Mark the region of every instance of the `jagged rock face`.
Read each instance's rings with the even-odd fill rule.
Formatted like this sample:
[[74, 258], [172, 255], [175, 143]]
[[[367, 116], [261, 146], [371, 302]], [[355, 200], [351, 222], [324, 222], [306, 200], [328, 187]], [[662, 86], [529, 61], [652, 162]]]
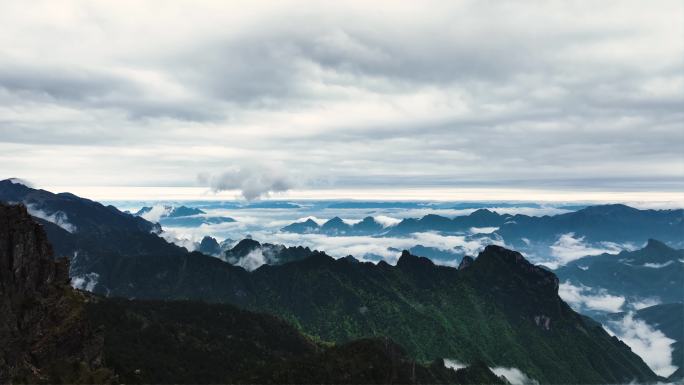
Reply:
[[536, 325], [545, 330], [550, 330], [555, 322], [571, 313], [567, 305], [563, 303], [558, 295], [559, 281], [555, 274], [541, 267], [532, 264], [519, 253], [499, 246], [491, 245], [485, 248], [466, 270], [473, 285], [492, 297], [506, 309], [508, 314], [512, 314], [534, 320]]
[[5, 299], [22, 299], [27, 297], [34, 296], [38, 293], [45, 294], [56, 283], [68, 283], [68, 269], [65, 269], [66, 261], [52, 261], [52, 250], [42, 229], [31, 218], [23, 206], [12, 206], [0, 205], [0, 212], [0, 262], [0, 291]]
[[17, 382], [97, 382], [109, 377], [109, 372], [101, 368], [102, 340], [90, 328], [84, 319], [83, 300], [69, 285], [68, 263], [65, 259], [53, 260], [52, 251], [42, 227], [33, 221], [24, 207], [0, 204], [0, 383]]
[[471, 266], [474, 261], [474, 260], [472, 257], [465, 255], [459, 264], [457, 269], [459, 270], [463, 270]]
[[199, 251], [205, 254], [215, 256], [220, 255], [221, 251], [221, 247], [215, 238], [209, 236], [205, 236], [200, 242]]

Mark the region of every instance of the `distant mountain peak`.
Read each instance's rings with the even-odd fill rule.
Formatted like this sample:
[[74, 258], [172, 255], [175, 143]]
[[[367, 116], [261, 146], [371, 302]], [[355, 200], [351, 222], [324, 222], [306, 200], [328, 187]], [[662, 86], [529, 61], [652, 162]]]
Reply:
[[651, 238], [647, 239], [647, 243], [644, 248], [646, 250], [658, 251], [665, 250], [669, 251], [673, 250], [673, 249], [664, 243], [655, 239]]
[[241, 256], [245, 255], [254, 250], [261, 247], [260, 242], [249, 238], [245, 238], [240, 241], [233, 247], [231, 251]]
[[498, 215], [497, 213], [485, 208], [481, 208], [474, 211], [470, 214], [471, 216], [486, 215], [492, 215], [490, 214]]
[[555, 274], [543, 268], [530, 263], [521, 253], [496, 245], [488, 245], [478, 256], [472, 264], [473, 268], [468, 270], [478, 270], [487, 275], [491, 283], [509, 281], [511, 274], [516, 274], [523, 278], [522, 282], [532, 286], [547, 289], [550, 293], [557, 294], [559, 286], [559, 280]]
[[29, 182], [23, 179], [15, 177], [12, 177], [5, 180], [0, 181], [0, 183], [11, 183], [11, 184], [24, 186], [29, 188], [33, 188], [33, 185]]
[[494, 258], [498, 260], [502, 261], [508, 264], [518, 264], [523, 263], [523, 261], [528, 263], [522, 255], [521, 253], [511, 250], [510, 250], [498, 245], [487, 245], [484, 250], [477, 258]]
[[467, 268], [472, 265], [472, 264], [474, 261], [473, 257], [467, 255], [463, 257], [457, 268], [459, 271]]
[[622, 204], [606, 204], [600, 205], [589, 206], [583, 209], [576, 211], [591, 214], [602, 214], [607, 215], [611, 214], [626, 213], [638, 212], [639, 210], [635, 208]]
[[209, 255], [216, 256], [221, 254], [221, 248], [217, 240], [210, 236], [204, 236], [201, 241], [198, 250], [203, 253]]
[[413, 255], [407, 250], [403, 250], [401, 255], [397, 262], [396, 266], [401, 269], [410, 269], [430, 267], [435, 267], [434, 263], [428, 258]]

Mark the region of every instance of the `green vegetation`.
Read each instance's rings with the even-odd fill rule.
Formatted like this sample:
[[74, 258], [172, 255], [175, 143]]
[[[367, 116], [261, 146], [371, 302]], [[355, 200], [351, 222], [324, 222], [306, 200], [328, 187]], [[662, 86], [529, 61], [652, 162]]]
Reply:
[[89, 319], [104, 330], [104, 356], [107, 363], [118, 375], [121, 383], [293, 383], [309, 384], [318, 383], [357, 384], [416, 383], [420, 384], [503, 383], [482, 363], [456, 371], [446, 368], [441, 360], [428, 366], [417, 363], [408, 357], [403, 349], [388, 339], [362, 339], [338, 346], [313, 342], [288, 324], [273, 316], [244, 311], [233, 306], [183, 301], [136, 301], [94, 298], [86, 307]]
[[103, 272], [98, 290], [107, 290], [110, 295], [142, 298], [199, 300], [234, 304], [247, 309], [274, 314], [284, 319], [308, 335], [340, 344], [360, 338], [389, 337], [404, 348], [410, 356], [422, 362], [448, 358], [470, 363], [480, 360], [491, 366], [516, 367], [534, 379], [547, 383], [610, 383], [657, 380], [655, 374], [628, 347], [570, 309], [557, 295], [558, 281], [552, 273], [529, 264], [519, 253], [491, 246], [464, 270], [434, 265], [427, 259], [404, 254], [397, 265], [361, 263], [348, 259], [336, 260], [320, 252], [306, 259], [278, 266], [263, 266], [251, 273], [199, 254], [191, 254], [182, 258], [148, 256], [121, 258], [102, 258], [94, 270]]

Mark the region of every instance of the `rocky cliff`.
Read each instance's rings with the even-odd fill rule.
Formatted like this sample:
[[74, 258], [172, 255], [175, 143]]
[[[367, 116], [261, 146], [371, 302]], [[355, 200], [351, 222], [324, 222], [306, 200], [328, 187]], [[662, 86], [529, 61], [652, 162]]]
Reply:
[[110, 372], [102, 367], [102, 337], [88, 325], [85, 319], [84, 298], [69, 286], [68, 263], [65, 259], [53, 260], [51, 247], [43, 230], [29, 215], [24, 206], [0, 204], [0, 342], [0, 383], [25, 382], [33, 383], [40, 382], [101, 382], [112, 376]]

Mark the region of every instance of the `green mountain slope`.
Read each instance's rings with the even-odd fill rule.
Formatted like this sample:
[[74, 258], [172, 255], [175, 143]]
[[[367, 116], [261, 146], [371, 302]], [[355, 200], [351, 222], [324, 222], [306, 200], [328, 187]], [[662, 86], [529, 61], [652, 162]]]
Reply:
[[67, 260], [53, 261], [52, 250], [42, 226], [33, 221], [24, 207], [0, 204], [0, 383], [346, 383], [503, 383], [482, 363], [456, 371], [446, 368], [441, 360], [424, 367], [406, 356], [401, 348], [389, 340], [358, 340], [346, 345], [329, 347], [316, 343], [277, 317], [240, 310], [230, 305], [193, 302], [147, 302], [102, 298], [74, 290], [68, 285]]
[[181, 258], [156, 256], [103, 258], [93, 269], [102, 272], [96, 291], [114, 296], [165, 299], [195, 299], [236, 304], [251, 309], [279, 315], [307, 333], [325, 340], [343, 343], [357, 338], [387, 336], [396, 341], [421, 362], [446, 357], [465, 362], [481, 360], [490, 365], [516, 367], [537, 380], [549, 383], [609, 383], [656, 380], [656, 376], [625, 344], [610, 336], [598, 325], [587, 322], [564, 303], [557, 295], [558, 282], [554, 274], [530, 264], [518, 253], [491, 245], [468, 267], [463, 270], [435, 265], [427, 259], [404, 253], [396, 265], [361, 263], [349, 258], [337, 260], [317, 251], [306, 259], [278, 266], [265, 265], [250, 273], [212, 258], [193, 253]]
[[440, 360], [428, 366], [422, 365], [410, 359], [400, 347], [388, 339], [364, 339], [337, 346], [330, 346], [314, 342], [277, 317], [238, 309], [230, 305], [180, 301], [131, 301], [120, 299], [97, 299], [86, 306], [89, 320], [104, 329], [104, 357], [109, 366], [119, 375], [119, 380], [125, 383], [297, 383], [304, 384], [325, 383], [346, 384], [427, 383], [503, 383], [487, 367], [480, 364], [456, 371], [446, 368]]

